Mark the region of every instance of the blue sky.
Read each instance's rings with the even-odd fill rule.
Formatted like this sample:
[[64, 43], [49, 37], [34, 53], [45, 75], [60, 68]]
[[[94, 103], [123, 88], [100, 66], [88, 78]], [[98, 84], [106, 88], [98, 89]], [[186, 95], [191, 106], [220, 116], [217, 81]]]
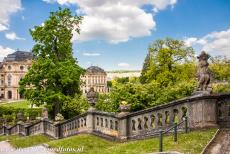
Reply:
[[115, 0], [23, 0], [0, 0], [0, 59], [17, 49], [31, 51], [34, 43], [28, 31], [36, 25], [41, 25], [48, 17], [50, 11], [55, 11], [60, 7], [66, 7], [70, 8], [72, 12], [85, 16], [81, 27], [82, 29], [80, 36], [74, 34], [73, 42], [74, 52], [74, 57], [78, 58], [79, 64], [85, 68], [94, 65], [100, 66], [106, 70], [134, 70], [141, 69], [145, 57], [147, 52], [148, 45], [156, 39], [162, 39], [169, 37], [184, 40], [188, 46], [192, 46], [196, 49], [197, 55], [202, 50], [209, 52], [212, 56], [219, 55], [225, 55], [230, 56], [230, 0]]

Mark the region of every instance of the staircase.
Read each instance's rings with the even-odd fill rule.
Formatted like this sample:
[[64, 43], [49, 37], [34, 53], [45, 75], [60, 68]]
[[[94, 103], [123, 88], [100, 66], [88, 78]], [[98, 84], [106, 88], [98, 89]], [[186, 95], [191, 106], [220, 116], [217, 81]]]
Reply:
[[205, 149], [202, 154], [230, 154], [230, 128], [222, 128], [224, 129], [220, 129], [214, 138], [210, 143]]

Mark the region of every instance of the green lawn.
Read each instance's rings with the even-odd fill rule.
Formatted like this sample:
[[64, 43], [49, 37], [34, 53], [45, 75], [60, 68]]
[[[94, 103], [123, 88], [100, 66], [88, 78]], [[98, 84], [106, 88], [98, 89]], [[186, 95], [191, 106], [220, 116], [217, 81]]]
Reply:
[[4, 136], [0, 136], [0, 141], [10, 140], [8, 141], [12, 140], [16, 140], [15, 139], [20, 137], [17, 135], [12, 135], [8, 136], [2, 135]]
[[[8, 139], [11, 144], [15, 147], [21, 147], [19, 148], [27, 147], [43, 143], [47, 143], [50, 147], [55, 148], [63, 147], [64, 148], [75, 148], [75, 149], [83, 147], [83, 152], [80, 153], [89, 154], [144, 154], [153, 152], [157, 152], [159, 147], [159, 139], [157, 138], [147, 139], [143, 140], [131, 141], [123, 143], [112, 142], [92, 135], [80, 134], [82, 135], [78, 135], [62, 139], [57, 140], [53, 140], [43, 135], [38, 135], [25, 137], [13, 136], [0, 136], [0, 141]], [[164, 151], [178, 151], [184, 153], [195, 154], [199, 154], [215, 133], [217, 129], [211, 129], [207, 130], [190, 132], [189, 134], [178, 134], [178, 142], [174, 144], [172, 135], [164, 137]], [[70, 154], [70, 152], [64, 152], [63, 154]], [[71, 154], [75, 154], [72, 151]], [[80, 154], [77, 151], [76, 154]]]
[[[4, 106], [16, 108], [31, 108], [30, 102], [26, 100], [22, 101], [11, 102], [5, 103], [0, 103], [0, 106]], [[41, 105], [40, 107], [42, 107]]]
[[17, 148], [23, 148], [36, 145], [44, 143], [51, 141], [51, 139], [46, 136], [42, 135], [37, 135], [31, 136], [21, 137], [17, 135], [11, 135], [9, 136], [0, 136], [0, 141], [8, 140], [11, 145]]
[[[66, 147], [77, 148], [84, 147], [84, 152], [82, 153], [89, 154], [140, 154], [144, 154], [152, 152], [157, 152], [159, 148], [159, 139], [157, 138], [147, 139], [145, 140], [131, 141], [124, 143], [117, 143], [108, 141], [95, 136], [89, 135], [77, 135], [79, 136], [75, 136], [63, 139], [57, 140], [52, 141], [47, 143], [52, 147]], [[195, 154], [199, 154], [215, 133], [217, 129], [208, 129], [210, 130], [192, 132], [188, 134], [179, 134], [178, 137], [178, 142], [174, 144], [172, 136], [168, 136], [164, 137], [164, 151], [177, 151], [185, 153]], [[67, 154], [68, 152], [64, 153], [62, 154]]]

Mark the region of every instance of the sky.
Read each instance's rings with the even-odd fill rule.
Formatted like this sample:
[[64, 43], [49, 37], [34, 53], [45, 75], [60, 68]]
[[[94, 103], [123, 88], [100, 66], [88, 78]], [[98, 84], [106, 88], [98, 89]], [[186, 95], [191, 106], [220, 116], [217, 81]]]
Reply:
[[167, 37], [183, 40], [187, 46], [193, 46], [197, 55], [203, 50], [207, 52], [212, 56], [223, 55], [230, 57], [230, 0], [0, 0], [0, 61], [8, 54], [12, 53], [17, 50], [30, 51], [35, 43], [30, 35], [29, 30], [37, 25], [41, 25], [49, 16], [50, 12], [58, 10], [58, 7], [69, 8], [73, 13], [84, 17], [82, 24], [80, 25], [81, 31], [80, 35], [73, 33], [73, 47], [74, 57], [78, 59], [80, 66], [86, 68], [93, 65], [98, 66], [108, 71], [115, 70], [141, 70], [150, 43], [158, 39], [163, 39]]

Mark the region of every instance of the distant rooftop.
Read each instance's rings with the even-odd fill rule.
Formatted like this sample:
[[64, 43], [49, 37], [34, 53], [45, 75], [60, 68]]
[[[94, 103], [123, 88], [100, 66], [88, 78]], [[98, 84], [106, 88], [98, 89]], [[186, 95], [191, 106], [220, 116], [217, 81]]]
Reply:
[[7, 57], [5, 57], [3, 61], [9, 62], [10, 61], [21, 61], [30, 60], [34, 57], [33, 56], [32, 52], [21, 51], [17, 51], [11, 54], [7, 55]]
[[106, 73], [103, 69], [97, 66], [91, 66], [85, 70], [87, 71], [85, 72], [90, 73]]
[[105, 71], [108, 73], [130, 73], [137, 72], [141, 72], [141, 70], [112, 70], [110, 71]]

